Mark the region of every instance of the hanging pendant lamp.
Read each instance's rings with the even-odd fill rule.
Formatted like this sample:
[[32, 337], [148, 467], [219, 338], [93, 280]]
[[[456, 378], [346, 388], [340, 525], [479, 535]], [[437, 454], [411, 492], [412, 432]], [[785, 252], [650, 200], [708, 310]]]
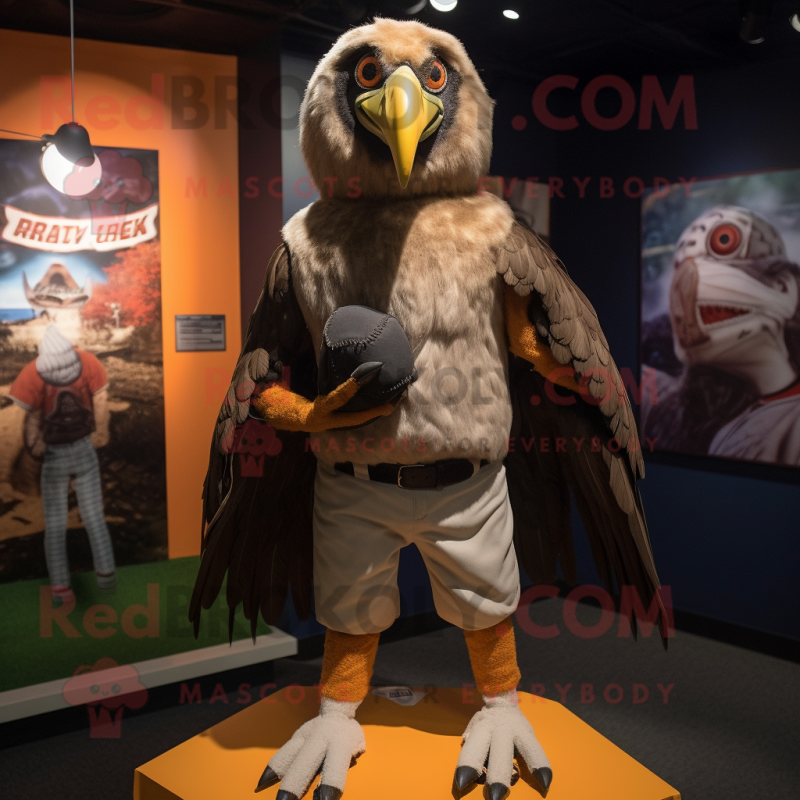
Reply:
[[72, 121], [61, 125], [54, 134], [45, 134], [40, 137], [29, 134], [3, 129], [1, 131], [38, 139], [42, 142], [42, 155], [40, 159], [40, 166], [45, 179], [58, 191], [73, 197], [80, 197], [90, 193], [99, 183], [102, 175], [102, 165], [93, 150], [87, 130], [75, 121], [74, 0], [70, 0], [71, 85], [72, 99]]

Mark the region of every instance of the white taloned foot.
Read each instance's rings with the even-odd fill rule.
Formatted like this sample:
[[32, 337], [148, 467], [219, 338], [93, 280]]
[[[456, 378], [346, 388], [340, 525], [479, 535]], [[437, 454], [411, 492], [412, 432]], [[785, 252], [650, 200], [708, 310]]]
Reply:
[[484, 794], [487, 800], [505, 800], [517, 778], [514, 758], [518, 761], [520, 777], [545, 796], [552, 780], [551, 765], [536, 737], [529, 721], [520, 710], [516, 689], [496, 696], [483, 696], [485, 706], [474, 714], [463, 735], [463, 742], [453, 783], [453, 797], [458, 800], [478, 784], [485, 783]]
[[317, 774], [321, 773], [320, 783], [314, 793], [315, 800], [339, 800], [343, 792], [348, 770], [366, 749], [363, 730], [354, 718], [359, 702], [342, 702], [323, 697], [318, 716], [302, 725], [271, 759], [264, 772], [255, 791], [260, 791], [280, 781], [281, 786], [275, 800], [296, 800], [304, 796]]

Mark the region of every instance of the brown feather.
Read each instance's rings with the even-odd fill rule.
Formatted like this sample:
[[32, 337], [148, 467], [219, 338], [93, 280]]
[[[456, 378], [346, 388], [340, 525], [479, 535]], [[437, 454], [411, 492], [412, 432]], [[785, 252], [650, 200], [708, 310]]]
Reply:
[[[522, 225], [516, 222], [506, 243], [496, 251], [496, 270], [521, 296], [533, 292], [528, 316], [559, 362], [574, 369], [578, 379], [582, 377], [595, 404], [575, 395], [572, 405], [556, 405], [545, 390], [545, 380], [523, 361], [511, 356], [510, 375], [515, 407], [515, 430], [533, 432], [540, 438], [586, 439], [580, 450], [572, 446], [552, 460], [532, 448], [527, 452], [517, 450], [507, 458], [510, 491], [515, 514], [515, 546], [522, 565], [534, 579], [549, 582], [555, 578], [555, 561], [574, 581], [574, 561], [568, 512], [552, 514], [553, 500], [542, 496], [551, 493], [560, 499], [559, 478], [572, 487], [587, 533], [598, 573], [608, 588], [633, 585], [646, 609], [654, 601], [658, 608], [662, 639], [666, 645], [668, 619], [658, 592], [659, 584], [636, 480], [644, 475], [644, 466], [630, 402], [593, 307], [571, 280], [564, 267], [547, 245]], [[619, 452], [612, 452], [607, 445], [612, 436], [620, 443]], [[588, 443], [598, 437], [604, 445], [595, 453]], [[541, 402], [534, 407], [528, 400], [536, 394]]]
[[311, 511], [316, 460], [305, 448], [304, 435], [276, 431], [280, 452], [264, 455], [262, 476], [242, 475], [237, 448], [236, 424], [246, 422], [251, 408], [250, 399], [266, 381], [279, 380], [283, 366], [302, 356], [308, 345], [305, 323], [291, 288], [291, 265], [288, 250], [283, 244], [274, 254], [266, 270], [264, 287], [252, 316], [232, 382], [222, 406], [212, 440], [208, 470], [203, 491], [203, 554], [188, 614], [198, 632], [201, 608], [210, 608], [225, 583], [231, 637], [235, 608], [241, 603], [254, 636], [259, 612], [273, 625], [282, 612], [290, 587], [299, 618], [306, 618], [310, 610], [311, 584]]
[[573, 367], [577, 377], [588, 377], [588, 391], [594, 398], [601, 400], [600, 411], [608, 420], [608, 425], [626, 449], [635, 476], [644, 477], [644, 466], [640, 448], [630, 449], [630, 440], [636, 437], [636, 428], [629, 402], [620, 402], [619, 398], [626, 396], [623, 382], [611, 355], [594, 308], [569, 277], [562, 263], [548, 246], [521, 223], [515, 222], [506, 244], [497, 250], [496, 269], [519, 294], [528, 294], [532, 285], [538, 296], [531, 304], [531, 314], [539, 332], [544, 336], [557, 360], [562, 364]]

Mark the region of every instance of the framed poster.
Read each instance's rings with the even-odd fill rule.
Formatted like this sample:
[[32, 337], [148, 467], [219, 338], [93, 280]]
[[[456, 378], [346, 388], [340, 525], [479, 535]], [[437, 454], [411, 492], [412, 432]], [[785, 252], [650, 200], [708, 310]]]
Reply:
[[[24, 717], [44, 697], [50, 708], [87, 704], [93, 735], [119, 736], [118, 724], [95, 726], [98, 714], [120, 716], [122, 706], [139, 709], [146, 700], [137, 677], [138, 663], [228, 641], [228, 612], [222, 596], [211, 609], [197, 639], [186, 616], [199, 557], [168, 558], [158, 152], [149, 150], [95, 147], [102, 165], [102, 180], [86, 194], [76, 199], [52, 189], [41, 174], [39, 142], [0, 139], [0, 605], [5, 610], [0, 625], [0, 718]], [[101, 700], [85, 693], [98, 684], [100, 671], [104, 684], [122, 686], [126, 694]], [[234, 639], [249, 638], [249, 624], [238, 615]], [[270, 629], [259, 621], [259, 634]]]
[[800, 169], [714, 179], [649, 190], [642, 200], [641, 353], [642, 378], [651, 391], [643, 393], [642, 435], [656, 442], [653, 449], [800, 467]]
[[99, 184], [87, 195], [74, 199], [55, 190], [42, 178], [39, 143], [0, 139], [0, 454], [0, 583], [46, 579], [56, 602], [71, 603], [80, 592], [115, 589], [118, 567], [167, 559], [167, 544], [159, 216], [158, 154], [154, 151], [96, 147], [103, 170]]

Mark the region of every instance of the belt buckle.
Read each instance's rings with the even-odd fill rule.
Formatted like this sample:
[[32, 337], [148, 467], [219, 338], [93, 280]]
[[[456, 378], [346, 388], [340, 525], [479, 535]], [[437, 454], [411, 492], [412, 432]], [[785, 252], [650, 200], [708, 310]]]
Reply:
[[406, 488], [401, 482], [403, 470], [411, 466], [417, 466], [415, 465], [402, 465], [398, 467], [397, 478], [397, 486], [400, 488]]
[[436, 484], [430, 488], [439, 490], [444, 488], [443, 478], [441, 466], [438, 462], [432, 464], [418, 464], [402, 465], [398, 467], [397, 480], [397, 486], [404, 489], [414, 488], [406, 486], [402, 482], [402, 478], [403, 470], [407, 468], [412, 469], [422, 469], [431, 468], [435, 470], [436, 476]]

